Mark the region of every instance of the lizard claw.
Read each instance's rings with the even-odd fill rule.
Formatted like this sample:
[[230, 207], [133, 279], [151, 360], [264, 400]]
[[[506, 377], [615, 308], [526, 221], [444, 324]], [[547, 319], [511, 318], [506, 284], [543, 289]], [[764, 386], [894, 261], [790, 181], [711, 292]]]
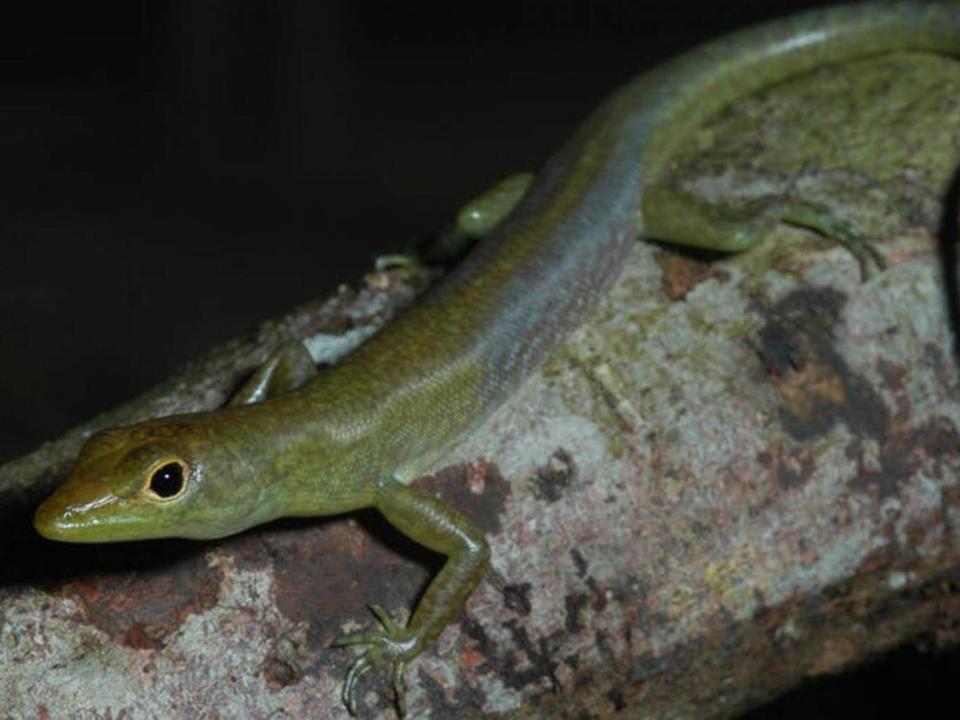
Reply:
[[825, 232], [852, 255], [858, 263], [862, 281], [868, 280], [872, 275], [870, 265], [871, 261], [880, 273], [887, 268], [884, 256], [872, 243], [861, 237], [853, 225], [845, 221], [837, 219], [830, 219], [825, 228]]
[[862, 236], [853, 224], [833, 215], [828, 208], [814, 203], [788, 202], [782, 211], [781, 218], [786, 223], [809, 229], [831, 239], [843, 247], [852, 255], [859, 265], [861, 280], [866, 281], [872, 276], [871, 263], [880, 272], [886, 269], [886, 261], [881, 252]]
[[366, 650], [352, 664], [345, 679], [342, 692], [342, 699], [349, 712], [355, 716], [357, 709], [357, 693], [360, 680], [373, 669], [383, 666], [392, 666], [392, 681], [398, 713], [402, 718], [406, 711], [404, 673], [407, 661], [417, 655], [420, 649], [415, 633], [397, 624], [385, 610], [377, 605], [371, 605], [370, 609], [382, 625], [381, 629], [347, 635], [338, 639], [334, 644], [338, 646], [367, 645]]

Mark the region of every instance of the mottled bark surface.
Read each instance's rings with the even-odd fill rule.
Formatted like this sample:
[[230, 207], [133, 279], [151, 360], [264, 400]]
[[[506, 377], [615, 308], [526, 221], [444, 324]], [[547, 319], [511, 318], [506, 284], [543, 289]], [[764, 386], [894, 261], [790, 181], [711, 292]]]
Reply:
[[[639, 244], [618, 285], [594, 316], [481, 430], [423, 482], [477, 520], [491, 538], [495, 575], [478, 589], [461, 619], [408, 672], [412, 717], [585, 717], [720, 717], [733, 715], [808, 678], [841, 670], [905, 641], [949, 648], [960, 638], [960, 391], [944, 288], [943, 254], [935, 237], [944, 222], [942, 199], [960, 159], [960, 70], [951, 60], [900, 55], [811, 75], [741, 104], [695, 137], [674, 181], [707, 198], [749, 203], [785, 193], [827, 204], [877, 240], [891, 267], [862, 284], [851, 256], [804, 231], [778, 227], [763, 249], [719, 263]], [[12, 717], [343, 717], [338, 688], [352, 654], [328, 646], [336, 635], [371, 623], [363, 604], [373, 601], [402, 614], [438, 564], [372, 515], [279, 523], [216, 543], [156, 542], [103, 546], [56, 545], [36, 539], [29, 527], [30, 508], [64, 476], [83, 438], [96, 428], [152, 415], [216, 407], [279, 339], [296, 335], [334, 353], [413, 296], [411, 284], [397, 275], [376, 274], [355, 291], [309, 306], [203, 358], [161, 387], [0, 469], [4, 561], [0, 575], [0, 707]], [[365, 716], [391, 712], [382, 676], [363, 684]]]

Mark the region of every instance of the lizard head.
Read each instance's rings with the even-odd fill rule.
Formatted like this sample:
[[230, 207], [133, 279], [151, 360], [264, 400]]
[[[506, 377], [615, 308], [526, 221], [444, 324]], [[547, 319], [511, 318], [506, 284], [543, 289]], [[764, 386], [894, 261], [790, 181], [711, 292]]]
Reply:
[[229, 450], [237, 443], [220, 439], [215, 425], [205, 421], [206, 415], [198, 414], [151, 420], [129, 426], [101, 431], [88, 438], [66, 482], [38, 507], [33, 523], [40, 534], [50, 539], [74, 542], [105, 542], [167, 537], [210, 538], [232, 534], [263, 520], [252, 517], [264, 513], [260, 487], [250, 466]]

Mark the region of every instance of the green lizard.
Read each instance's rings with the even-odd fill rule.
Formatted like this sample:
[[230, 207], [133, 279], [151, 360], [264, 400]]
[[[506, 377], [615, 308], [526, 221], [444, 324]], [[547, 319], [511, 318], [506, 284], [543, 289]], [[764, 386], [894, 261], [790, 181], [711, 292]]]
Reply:
[[71, 542], [104, 542], [163, 537], [216, 538], [283, 516], [321, 516], [373, 507], [408, 537], [448, 558], [404, 626], [374, 607], [382, 628], [342, 639], [341, 643], [367, 646], [348, 672], [343, 691], [344, 703], [355, 712], [358, 681], [374, 667], [391, 666], [398, 707], [404, 710], [403, 675], [406, 665], [439, 637], [487, 572], [490, 554], [483, 536], [463, 515], [409, 483], [488, 416], [547, 356], [558, 341], [585, 319], [595, 300], [610, 287], [637, 236], [731, 252], [747, 250], [771, 223], [785, 221], [814, 227], [846, 244], [862, 265], [883, 260], [848, 228], [817, 207], [784, 203], [757, 216], [732, 216], [654, 184], [673, 151], [707, 116], [749, 92], [823, 64], [905, 48], [960, 54], [960, 5], [905, 2], [837, 6], [750, 28], [695, 49], [635, 78], [595, 110], [534, 178], [519, 175], [479, 199], [462, 213], [459, 236], [484, 236], [461, 263], [415, 305], [332, 370], [320, 376], [303, 346], [293, 343], [280, 347], [225, 408], [210, 412], [161, 418], [96, 433], [85, 445], [68, 480], [36, 510], [35, 526], [44, 537]]

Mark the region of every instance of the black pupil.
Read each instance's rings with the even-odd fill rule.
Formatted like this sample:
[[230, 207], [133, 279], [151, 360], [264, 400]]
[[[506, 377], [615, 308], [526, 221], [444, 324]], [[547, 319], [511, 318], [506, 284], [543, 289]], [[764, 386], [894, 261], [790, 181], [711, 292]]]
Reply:
[[182, 489], [184, 484], [183, 471], [182, 466], [178, 463], [168, 463], [155, 471], [150, 480], [150, 488], [155, 494], [161, 498], [169, 498], [178, 494]]

